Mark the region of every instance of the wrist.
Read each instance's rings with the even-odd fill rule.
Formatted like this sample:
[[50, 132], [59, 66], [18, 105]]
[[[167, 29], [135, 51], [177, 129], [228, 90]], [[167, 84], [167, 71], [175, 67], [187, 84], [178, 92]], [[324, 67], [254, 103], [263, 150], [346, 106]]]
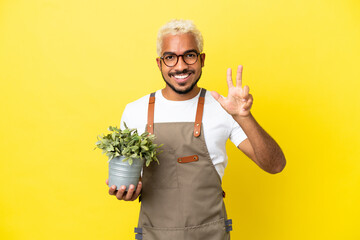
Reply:
[[233, 119], [239, 123], [239, 125], [241, 121], [242, 122], [247, 121], [253, 119], [253, 117], [250, 111], [249, 112], [247, 115], [243, 115], [237, 114], [232, 115]]

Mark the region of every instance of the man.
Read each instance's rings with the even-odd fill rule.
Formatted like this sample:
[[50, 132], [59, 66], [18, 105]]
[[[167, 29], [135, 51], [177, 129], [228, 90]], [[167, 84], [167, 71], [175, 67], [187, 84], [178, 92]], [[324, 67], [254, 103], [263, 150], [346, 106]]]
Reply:
[[198, 86], [205, 60], [202, 36], [191, 21], [179, 20], [172, 20], [161, 28], [158, 35], [158, 52], [157, 65], [166, 84], [165, 88], [127, 105], [123, 113], [122, 122], [126, 122], [129, 127], [147, 131], [155, 135], [157, 143], [164, 144], [162, 153], [158, 157], [161, 165], [154, 164], [144, 169], [142, 178], [135, 191], [135, 186], [131, 185], [127, 192], [124, 185], [117, 192], [115, 186], [110, 186], [109, 195], [115, 195], [119, 200], [132, 201], [137, 199], [141, 191], [141, 207], [138, 228], [135, 229], [137, 239], [152, 239], [156, 240], [169, 239], [198, 239], [217, 240], [230, 238], [231, 220], [228, 220], [223, 200], [224, 193], [221, 187], [221, 181], [227, 162], [225, 143], [229, 138], [233, 143], [262, 169], [273, 174], [281, 172], [287, 162], [279, 146], [259, 125], [250, 112], [253, 100], [248, 86], [242, 87], [242, 65], [237, 68], [236, 86], [233, 85], [231, 69], [227, 69], [228, 96], [224, 98], [214, 91], [210, 93]]

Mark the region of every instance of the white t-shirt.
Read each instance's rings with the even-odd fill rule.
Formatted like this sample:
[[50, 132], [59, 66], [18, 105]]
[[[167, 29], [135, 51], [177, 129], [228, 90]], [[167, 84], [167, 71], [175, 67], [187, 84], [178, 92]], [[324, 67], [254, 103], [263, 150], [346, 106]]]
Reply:
[[[227, 156], [225, 147], [227, 139], [229, 139], [237, 146], [247, 137], [239, 125], [221, 106], [212, 96], [208, 90], [205, 96], [205, 101], [202, 122], [204, 132], [203, 133], [210, 157], [215, 167], [221, 178], [224, 174], [224, 171], [227, 164]], [[164, 98], [161, 90], [158, 90], [155, 95], [154, 123], [167, 122], [194, 122], [196, 114], [198, 100], [200, 93], [195, 97], [191, 99], [183, 101], [171, 101]], [[149, 94], [131, 103], [127, 104], [123, 113], [121, 121], [121, 128], [124, 129], [123, 121], [125, 122], [129, 128], [137, 128], [139, 134], [144, 133], [147, 122]]]

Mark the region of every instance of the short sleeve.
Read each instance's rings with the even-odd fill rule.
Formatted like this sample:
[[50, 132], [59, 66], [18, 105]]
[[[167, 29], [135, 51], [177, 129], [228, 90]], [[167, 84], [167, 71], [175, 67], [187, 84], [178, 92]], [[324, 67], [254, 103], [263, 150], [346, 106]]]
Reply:
[[230, 139], [234, 144], [237, 147], [240, 143], [246, 139], [247, 139], [247, 137], [245, 133], [238, 123], [234, 120], [232, 120], [232, 128], [230, 134]]

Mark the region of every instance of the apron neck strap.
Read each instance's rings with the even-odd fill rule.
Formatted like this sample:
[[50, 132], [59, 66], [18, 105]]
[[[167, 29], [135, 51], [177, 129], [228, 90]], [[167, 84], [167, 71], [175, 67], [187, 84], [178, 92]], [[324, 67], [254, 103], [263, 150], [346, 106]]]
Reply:
[[155, 96], [155, 92], [154, 92], [150, 94], [149, 101], [148, 112], [148, 116], [147, 129], [146, 129], [148, 133], [153, 134], [154, 132], [154, 114]]
[[200, 96], [198, 102], [197, 108], [195, 121], [194, 126], [194, 137], [199, 137], [201, 132], [201, 128], [203, 113], [205, 99], [206, 89], [202, 88], [201, 91]]
[[[194, 135], [195, 137], [199, 137], [201, 132], [201, 127], [203, 112], [205, 99], [206, 89], [202, 88], [200, 94], [197, 107], [195, 122], [194, 127]], [[155, 92], [154, 92], [152, 93], [151, 93], [149, 98], [148, 113], [147, 125], [146, 130], [151, 134], [155, 133], [154, 132], [154, 116], [155, 96]]]

